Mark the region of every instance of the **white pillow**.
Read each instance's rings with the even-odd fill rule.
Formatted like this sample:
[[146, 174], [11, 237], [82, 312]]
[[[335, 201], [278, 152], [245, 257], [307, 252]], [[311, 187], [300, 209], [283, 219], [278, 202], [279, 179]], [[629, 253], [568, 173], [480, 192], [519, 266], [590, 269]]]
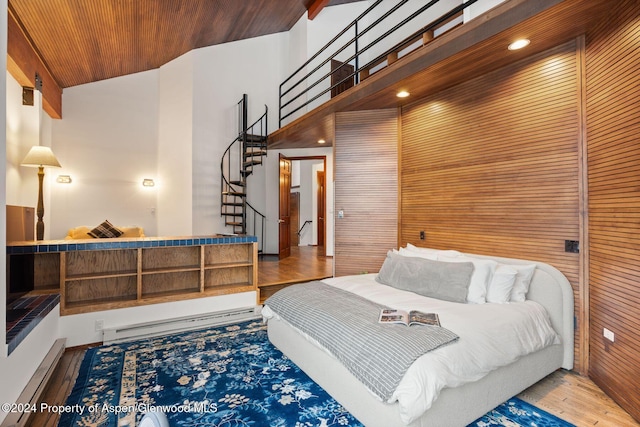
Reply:
[[418, 251], [410, 250], [406, 248], [400, 248], [397, 254], [407, 257], [414, 257], [432, 260], [437, 260], [437, 254], [435, 251], [431, 252], [427, 251]]
[[506, 303], [510, 301], [511, 294], [515, 283], [518, 272], [512, 265], [498, 264], [487, 289], [486, 301], [490, 303]]
[[510, 298], [510, 301], [515, 302], [524, 302], [526, 299], [526, 295], [528, 292], [531, 281], [535, 271], [536, 265], [532, 264], [520, 265], [514, 264], [510, 266], [517, 270], [517, 274]]
[[453, 257], [461, 256], [462, 254], [461, 252], [453, 250], [443, 250], [428, 248], [417, 247], [409, 243], [407, 243], [405, 250], [410, 251], [416, 253], [432, 255], [432, 254]]
[[465, 256], [449, 257], [441, 255], [438, 255], [438, 260], [448, 262], [472, 262], [474, 265], [474, 270], [468, 291], [467, 300], [468, 303], [482, 304], [486, 302], [487, 289], [498, 263], [492, 260], [481, 260]]

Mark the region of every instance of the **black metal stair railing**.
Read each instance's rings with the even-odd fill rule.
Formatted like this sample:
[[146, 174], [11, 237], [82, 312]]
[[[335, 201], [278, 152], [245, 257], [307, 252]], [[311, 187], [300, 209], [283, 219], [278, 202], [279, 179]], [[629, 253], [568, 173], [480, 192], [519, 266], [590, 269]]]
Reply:
[[297, 235], [300, 236], [301, 236], [302, 232], [307, 225], [312, 223], [314, 222], [310, 220], [306, 220], [301, 228], [298, 230]]
[[[461, 17], [463, 11], [479, 0], [467, 0], [457, 5], [413, 32], [408, 28], [410, 24], [415, 26], [424, 15], [439, 5], [445, 4], [440, 0], [432, 0], [416, 9], [416, 2], [405, 0], [398, 1], [388, 10], [375, 19], [375, 12], [384, 0], [378, 0], [368, 8], [288, 77], [279, 87], [279, 127], [282, 127], [284, 121], [297, 112], [313, 103], [334, 89], [350, 81], [355, 85], [360, 84], [362, 71], [367, 74], [377, 65], [385, 61], [391, 54], [395, 55], [426, 34], [442, 27], [456, 17]], [[337, 60], [341, 63], [353, 65], [353, 71], [337, 82], [327, 82], [339, 69], [327, 71], [331, 60]], [[398, 42], [387, 48], [391, 36], [397, 37], [401, 30], [411, 33]], [[332, 48], [340, 40], [349, 36], [350, 31], [353, 34], [349, 40], [337, 47]], [[318, 61], [312, 70], [294, 80], [298, 76]], [[405, 17], [397, 23], [392, 22], [400, 14]], [[365, 44], [367, 34], [373, 40]], [[372, 24], [366, 25], [367, 19], [373, 19]], [[377, 36], [374, 30], [382, 33]], [[366, 56], [366, 62], [361, 61]], [[305, 94], [311, 98], [305, 99]]]
[[259, 253], [263, 252], [266, 234], [266, 217], [247, 201], [247, 178], [254, 172], [254, 167], [262, 164], [262, 160], [267, 154], [267, 124], [268, 109], [265, 105], [265, 113], [251, 125], [247, 126], [247, 97], [246, 93], [238, 103], [238, 135], [229, 145], [222, 156], [221, 165], [221, 214], [225, 219], [225, 225], [231, 227], [234, 234], [250, 234], [258, 237]]

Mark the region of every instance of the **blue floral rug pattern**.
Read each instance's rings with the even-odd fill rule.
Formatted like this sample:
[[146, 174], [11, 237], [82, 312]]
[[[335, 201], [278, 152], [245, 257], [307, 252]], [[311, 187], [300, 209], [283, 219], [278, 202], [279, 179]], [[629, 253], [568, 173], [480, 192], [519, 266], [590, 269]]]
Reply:
[[202, 426], [233, 427], [240, 426], [297, 426], [362, 426], [359, 422], [269, 342], [266, 333], [266, 326], [260, 321], [254, 321], [115, 345], [94, 348], [87, 351], [73, 390], [67, 401], [67, 407], [78, 409], [61, 417], [58, 426], [135, 426], [145, 410], [162, 410], [167, 413], [171, 427]]
[[[363, 426], [357, 420], [268, 341], [265, 324], [257, 320], [230, 325], [114, 345], [98, 347], [87, 350], [75, 384], [66, 404], [72, 411], [62, 414], [58, 425], [62, 427], [79, 426], [89, 427], [96, 426], [136, 426], [145, 411], [161, 411], [166, 413], [172, 427], [202, 426], [223, 427], [253, 426], [260, 427]], [[514, 397], [470, 425], [476, 427], [502, 426], [563, 427], [571, 425]]]

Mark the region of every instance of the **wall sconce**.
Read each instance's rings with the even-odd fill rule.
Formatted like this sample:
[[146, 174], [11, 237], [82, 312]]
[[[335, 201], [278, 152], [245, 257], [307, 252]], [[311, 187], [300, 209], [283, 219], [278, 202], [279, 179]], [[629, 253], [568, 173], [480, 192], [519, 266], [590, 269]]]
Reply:
[[68, 175], [58, 175], [56, 182], [65, 184], [69, 184], [72, 183], [72, 178]]
[[154, 187], [155, 185], [155, 183], [153, 179], [143, 179], [142, 185], [145, 187]]

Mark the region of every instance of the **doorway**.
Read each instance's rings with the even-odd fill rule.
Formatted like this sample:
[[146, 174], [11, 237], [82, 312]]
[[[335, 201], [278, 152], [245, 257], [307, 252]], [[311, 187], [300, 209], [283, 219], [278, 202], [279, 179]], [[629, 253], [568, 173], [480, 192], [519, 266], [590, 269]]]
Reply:
[[331, 97], [334, 97], [354, 86], [354, 65], [331, 59], [331, 68], [332, 72], [331, 77]]
[[[291, 245], [312, 246], [317, 246], [319, 254], [326, 256], [326, 156], [314, 156], [286, 157], [280, 153], [279, 172], [280, 179], [279, 198], [279, 259], [286, 258], [291, 252]], [[297, 199], [296, 206], [298, 213], [293, 218], [292, 201]], [[299, 226], [297, 230], [292, 229], [292, 224], [297, 222]]]
[[279, 217], [278, 221], [279, 237], [279, 250], [278, 255], [280, 260], [290, 256], [291, 238], [290, 232], [291, 188], [291, 169], [292, 161], [281, 154], [279, 156]]
[[325, 220], [326, 205], [325, 182], [325, 169], [316, 171], [316, 176], [317, 190], [316, 194], [317, 200], [317, 211], [316, 215], [317, 219], [317, 245], [322, 248], [323, 255], [326, 255], [325, 246], [325, 235], [326, 231]]

